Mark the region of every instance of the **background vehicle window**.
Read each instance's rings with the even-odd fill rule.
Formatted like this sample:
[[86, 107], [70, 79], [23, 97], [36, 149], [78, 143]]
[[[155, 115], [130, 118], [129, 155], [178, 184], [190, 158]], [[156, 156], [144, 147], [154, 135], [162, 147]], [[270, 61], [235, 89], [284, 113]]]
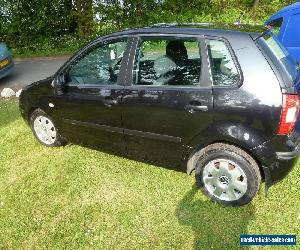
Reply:
[[283, 18], [278, 18], [280, 19], [277, 19], [269, 23], [268, 26], [272, 27], [272, 33], [276, 36], [278, 36], [280, 31], [281, 26], [283, 22]]
[[211, 63], [211, 67], [213, 79], [214, 86], [230, 86], [234, 85], [239, 84], [240, 80], [240, 76], [238, 72], [237, 68], [231, 55], [229, 50], [224, 42], [219, 40], [208, 40], [208, 51]]
[[158, 86], [165, 85], [171, 85], [194, 86], [200, 85], [201, 61], [198, 41], [195, 39], [191, 40], [187, 39], [143, 39], [141, 42], [137, 50], [135, 64], [134, 63], [133, 82], [134, 85], [154, 85]]
[[116, 84], [123, 56], [124, 51], [126, 46], [126, 41], [116, 41], [118, 42], [103, 43], [90, 51], [82, 57], [75, 61], [71, 66], [69, 70], [68, 77], [68, 83], [77, 84], [92, 84], [105, 85]]

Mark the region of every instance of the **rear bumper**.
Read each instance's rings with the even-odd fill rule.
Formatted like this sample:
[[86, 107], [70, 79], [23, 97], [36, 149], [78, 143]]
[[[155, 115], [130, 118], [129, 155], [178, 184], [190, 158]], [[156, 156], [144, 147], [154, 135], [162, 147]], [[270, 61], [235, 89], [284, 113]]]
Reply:
[[[296, 165], [298, 157], [300, 153], [300, 142], [296, 145], [292, 146], [287, 146], [282, 142], [282, 144], [279, 148], [279, 142], [278, 138], [274, 139], [264, 143], [256, 148], [252, 149], [252, 153], [256, 156], [261, 164], [264, 171], [266, 186], [270, 186], [283, 179], [293, 168]], [[277, 150], [280, 148], [282, 150]]]
[[299, 146], [296, 146], [295, 150], [294, 150], [290, 152], [276, 152], [277, 159], [281, 161], [287, 161], [292, 160], [297, 157], [300, 153], [300, 144], [297, 145]]

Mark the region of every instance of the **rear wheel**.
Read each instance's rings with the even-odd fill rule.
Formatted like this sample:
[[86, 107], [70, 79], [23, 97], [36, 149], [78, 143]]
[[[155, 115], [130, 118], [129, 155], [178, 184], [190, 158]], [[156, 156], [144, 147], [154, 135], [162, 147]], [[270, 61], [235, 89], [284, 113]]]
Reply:
[[221, 143], [217, 143], [208, 146], [200, 151], [198, 155], [198, 160], [196, 166], [196, 181], [198, 186], [204, 194], [213, 200], [228, 205], [232, 205], [234, 206], [248, 204], [253, 198], [257, 194], [261, 180], [261, 177], [258, 165], [253, 158], [240, 148], [230, 145]]
[[30, 126], [37, 140], [42, 144], [49, 147], [53, 147], [60, 146], [64, 144], [63, 140], [59, 134], [56, 127], [55, 127], [54, 123], [48, 115], [43, 111], [39, 109], [37, 109], [31, 114], [30, 121]]

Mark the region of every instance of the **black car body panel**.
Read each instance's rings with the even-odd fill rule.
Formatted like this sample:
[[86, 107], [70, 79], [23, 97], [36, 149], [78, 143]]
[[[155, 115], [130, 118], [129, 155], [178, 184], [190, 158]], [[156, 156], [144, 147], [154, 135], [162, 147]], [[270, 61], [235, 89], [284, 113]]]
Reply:
[[[160, 163], [172, 165], [189, 173], [195, 166], [191, 161], [193, 154], [203, 147], [215, 142], [224, 142], [238, 146], [251, 154], [261, 167], [269, 185], [283, 178], [294, 164], [299, 150], [299, 135], [294, 132], [284, 136], [277, 135], [282, 105], [282, 93], [286, 92], [292, 94], [296, 93], [293, 83], [286, 82], [284, 77], [279, 79], [281, 75], [278, 69], [267, 60], [261, 48], [254, 40], [253, 30], [246, 31], [232, 30], [233, 26], [224, 27], [214, 26], [170, 26], [166, 26], [129, 30], [115, 33], [97, 39], [86, 46], [69, 60], [54, 76], [31, 85], [24, 89], [20, 98], [20, 108], [23, 118], [28, 121], [32, 111], [37, 108], [44, 110], [54, 121], [60, 133], [70, 141], [81, 144], [89, 144], [113, 151], [155, 161]], [[193, 37], [200, 43], [202, 66], [201, 79], [206, 85], [201, 87], [163, 86], [144, 86], [132, 85], [135, 52], [141, 38], [150, 36], [171, 37]], [[127, 38], [127, 44], [120, 67], [119, 76], [116, 85], [95, 85], [61, 86], [60, 80], [73, 62], [96, 44], [122, 38]], [[233, 86], [213, 86], [210, 61], [206, 48], [208, 39], [217, 39], [226, 42], [239, 73], [240, 81]], [[202, 110], [194, 109], [202, 106]], [[261, 34], [255, 33], [257, 38]], [[50, 102], [55, 107], [50, 107]]]

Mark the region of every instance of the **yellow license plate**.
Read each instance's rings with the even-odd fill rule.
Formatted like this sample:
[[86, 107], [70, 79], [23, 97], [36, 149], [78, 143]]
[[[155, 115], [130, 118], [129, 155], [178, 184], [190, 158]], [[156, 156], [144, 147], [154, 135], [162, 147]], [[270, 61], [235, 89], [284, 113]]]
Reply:
[[8, 65], [9, 64], [9, 60], [7, 59], [3, 59], [5, 60], [0, 61], [0, 68], [2, 68]]

